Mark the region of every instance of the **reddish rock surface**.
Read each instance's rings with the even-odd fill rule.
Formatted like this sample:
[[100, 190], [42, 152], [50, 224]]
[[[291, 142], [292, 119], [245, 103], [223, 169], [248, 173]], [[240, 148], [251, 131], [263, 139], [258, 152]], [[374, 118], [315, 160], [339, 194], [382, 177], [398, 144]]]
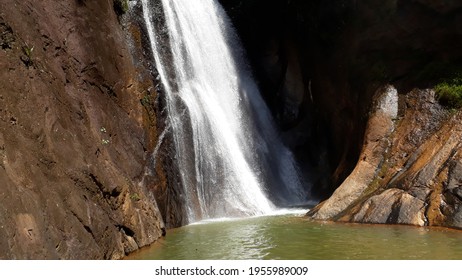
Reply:
[[[391, 223], [417, 225], [441, 226], [462, 228], [461, 211], [462, 200], [461, 193], [462, 179], [461, 175], [462, 157], [459, 150], [462, 145], [462, 113], [442, 108], [435, 99], [434, 90], [415, 90], [400, 96], [400, 113], [396, 119], [389, 118], [388, 121], [393, 121], [393, 132], [388, 136], [374, 137], [385, 120], [375, 124], [374, 113], [370, 119], [360, 159], [355, 170], [368, 163], [368, 171], [362, 171], [372, 175], [361, 179], [354, 171], [329, 199], [319, 205], [308, 214], [315, 219], [329, 219], [339, 221], [371, 223]], [[376, 143], [384, 142], [382, 148], [378, 149], [371, 144], [370, 139], [376, 139]], [[356, 180], [355, 184], [347, 183]]]
[[[160, 176], [146, 172], [151, 166], [150, 156], [155, 146], [157, 133], [155, 116], [140, 101], [155, 97], [149, 72], [131, 54], [135, 50], [141, 53], [139, 42], [133, 35], [130, 53], [126, 35], [113, 8], [113, 2], [109, 0], [95, 1], [5, 0], [0, 2], [0, 159], [0, 259], [117, 259], [138, 248], [152, 243], [162, 235], [162, 220], [153, 197], [148, 190], [162, 186]], [[137, 27], [127, 23], [125, 28], [136, 34]]]

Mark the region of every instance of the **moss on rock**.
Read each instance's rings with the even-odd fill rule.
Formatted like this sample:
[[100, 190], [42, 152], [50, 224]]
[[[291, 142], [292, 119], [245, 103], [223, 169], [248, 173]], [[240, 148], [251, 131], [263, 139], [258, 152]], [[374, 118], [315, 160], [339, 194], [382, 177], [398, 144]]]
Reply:
[[129, 9], [128, 0], [114, 0], [114, 9], [117, 14], [118, 15], [120, 16], [126, 13]]

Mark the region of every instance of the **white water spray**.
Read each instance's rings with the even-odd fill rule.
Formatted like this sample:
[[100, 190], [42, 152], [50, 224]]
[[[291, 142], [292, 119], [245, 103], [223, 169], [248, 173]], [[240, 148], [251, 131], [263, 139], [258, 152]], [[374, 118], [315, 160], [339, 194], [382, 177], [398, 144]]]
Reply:
[[151, 0], [142, 0], [143, 13], [157, 68], [167, 95], [167, 108], [175, 145], [176, 159], [181, 176], [190, 222], [206, 219], [226, 217], [262, 215], [275, 211], [275, 207], [267, 196], [268, 191], [277, 191], [285, 204], [299, 204], [305, 202], [306, 198], [292, 155], [281, 143], [271, 119], [270, 113], [260, 96], [259, 91], [242, 57], [242, 49], [226, 14], [216, 0], [160, 0], [162, 5]]

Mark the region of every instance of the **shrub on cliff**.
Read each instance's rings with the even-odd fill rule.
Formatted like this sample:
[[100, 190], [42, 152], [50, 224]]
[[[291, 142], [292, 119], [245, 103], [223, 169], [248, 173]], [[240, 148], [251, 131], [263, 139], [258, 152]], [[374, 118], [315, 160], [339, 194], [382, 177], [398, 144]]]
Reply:
[[437, 96], [437, 100], [444, 106], [452, 108], [462, 108], [462, 73], [456, 77], [448, 81], [442, 82], [435, 86], [435, 91]]
[[23, 54], [20, 57], [21, 60], [28, 68], [34, 65], [34, 62], [32, 57], [33, 53], [34, 47], [30, 47], [26, 45], [22, 47]]
[[126, 13], [128, 10], [129, 9], [128, 0], [114, 0], [114, 9], [117, 14], [118, 15], [120, 16]]

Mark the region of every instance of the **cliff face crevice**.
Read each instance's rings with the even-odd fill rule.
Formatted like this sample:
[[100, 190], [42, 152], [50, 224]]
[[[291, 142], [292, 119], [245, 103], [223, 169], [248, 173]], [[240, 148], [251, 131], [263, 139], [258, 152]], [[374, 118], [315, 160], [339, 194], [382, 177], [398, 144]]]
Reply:
[[[457, 124], [458, 114], [449, 116], [449, 110], [438, 105], [433, 92], [424, 89], [431, 88], [443, 78], [448, 78], [460, 72], [462, 37], [462, 4], [457, 1], [322, 1], [253, 1], [221, 0], [231, 16], [246, 48], [261, 89], [283, 132], [286, 143], [294, 151], [306, 176], [313, 181], [312, 195], [326, 201], [317, 206], [309, 215], [321, 219], [331, 219], [343, 221], [457, 226], [459, 201], [454, 188], [458, 177], [458, 159]], [[381, 90], [385, 85], [392, 85], [397, 93], [399, 113], [397, 118], [385, 118], [376, 107]]]
[[0, 259], [57, 259], [114, 259], [153, 242], [162, 235], [163, 223], [151, 190], [166, 183], [161, 175], [164, 171], [158, 166], [155, 181], [145, 170], [151, 170], [150, 157], [156, 145], [158, 134], [155, 116], [141, 101], [156, 97], [151, 74], [136, 55], [142, 54], [140, 42], [136, 37], [139, 27], [127, 20], [123, 29], [113, 7], [113, 1], [24, 1], [9, 0], [0, 2], [0, 65], [2, 65], [0, 91], [0, 220]]

